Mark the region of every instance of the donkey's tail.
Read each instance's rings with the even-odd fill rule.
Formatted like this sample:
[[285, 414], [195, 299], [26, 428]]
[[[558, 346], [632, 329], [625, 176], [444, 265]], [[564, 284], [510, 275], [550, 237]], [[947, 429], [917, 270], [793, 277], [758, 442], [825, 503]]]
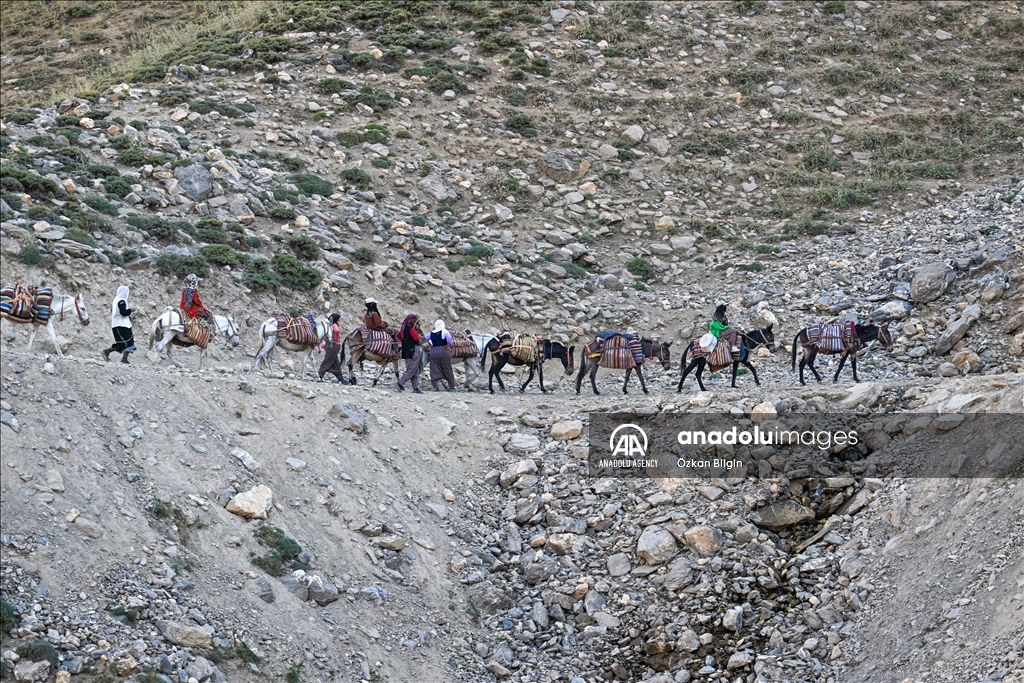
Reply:
[[791, 371], [795, 370], [796, 364], [797, 346], [799, 338], [801, 333], [798, 332], [793, 341], [791, 352]]
[[691, 341], [684, 349], [681, 361], [681, 368], [685, 369], [687, 365], [687, 356], [691, 351], [693, 347], [693, 341]]

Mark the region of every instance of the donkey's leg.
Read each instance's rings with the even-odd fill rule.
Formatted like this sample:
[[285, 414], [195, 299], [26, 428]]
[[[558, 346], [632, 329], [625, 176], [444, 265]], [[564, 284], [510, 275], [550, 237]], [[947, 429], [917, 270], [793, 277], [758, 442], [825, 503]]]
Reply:
[[850, 356], [851, 367], [853, 373], [854, 383], [859, 382], [859, 379], [857, 375], [857, 355], [856, 351], [853, 351]]
[[257, 370], [262, 362], [268, 370], [270, 370], [269, 357], [269, 353], [274, 346], [276, 341], [276, 337], [270, 337], [272, 338], [265, 339], [262, 348], [257, 353], [252, 364], [251, 371]]
[[534, 364], [530, 364], [530, 370], [526, 381], [521, 385], [520, 389], [520, 393], [523, 393], [528, 385], [532, 380], [534, 376], [536, 367], [536, 363], [532, 363]]
[[702, 379], [702, 375], [703, 371], [706, 366], [706, 362], [694, 361], [699, 363], [696, 369], [695, 374], [699, 387], [701, 391], [706, 391], [706, 388], [703, 384]]
[[60, 347], [55, 329], [52, 323], [52, 316], [47, 322], [46, 327], [52, 341], [55, 349], [58, 356], [62, 358], [64, 357], [64, 353]]
[[628, 394], [628, 382], [633, 369], [634, 368], [627, 368], [626, 370], [624, 382], [622, 392], [623, 390], [623, 394]]
[[28, 345], [26, 351], [31, 352], [33, 344], [37, 331], [37, 326], [30, 323], [30, 332]]
[[642, 370], [642, 367], [638, 365], [635, 369], [640, 382], [641, 387], [644, 394], [649, 394], [647, 387], [646, 389], [645, 381]]
[[821, 378], [814, 365], [817, 355], [818, 355], [816, 349], [812, 348], [807, 358], [807, 366], [811, 371], [815, 377], [816, 381], [820, 382]]
[[732, 363], [731, 378], [731, 387], [735, 388], [736, 384], [737, 372], [738, 374], [739, 361], [735, 361]]
[[600, 392], [599, 392], [596, 385], [596, 375], [598, 371], [599, 367], [598, 359], [593, 359], [590, 374], [590, 384], [591, 382], [593, 393], [598, 396]]
[[693, 368], [695, 361], [691, 361], [691, 362], [688, 366], [684, 366], [681, 362], [681, 376], [677, 386], [677, 393], [680, 393], [683, 385], [683, 383], [686, 377]]
[[500, 387], [503, 391], [504, 389], [499, 373], [500, 369], [504, 364], [500, 358], [496, 356], [492, 360], [491, 367], [488, 373], [488, 388], [491, 394], [494, 394], [493, 383], [496, 376]]
[[544, 386], [543, 381], [543, 362], [538, 362], [536, 365], [538, 373], [539, 381], [539, 385], [541, 389], [542, 393], [548, 393]]
[[836, 371], [834, 375], [833, 382], [838, 382], [838, 378], [840, 373], [846, 362], [850, 352], [843, 352], [840, 357], [839, 363]]
[[585, 355], [581, 359], [581, 363], [580, 370], [577, 376], [575, 386], [576, 394], [579, 394], [581, 388], [582, 380], [588, 368], [586, 359]]
[[748, 361], [742, 361], [743, 365], [749, 369], [754, 379], [756, 385], [760, 387], [760, 383], [755, 369], [753, 365]]

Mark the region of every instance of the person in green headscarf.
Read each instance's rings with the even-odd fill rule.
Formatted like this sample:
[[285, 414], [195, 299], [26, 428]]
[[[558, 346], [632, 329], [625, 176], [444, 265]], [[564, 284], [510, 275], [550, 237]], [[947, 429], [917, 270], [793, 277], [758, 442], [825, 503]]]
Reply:
[[729, 343], [732, 351], [739, 351], [736, 335], [736, 331], [730, 326], [727, 316], [727, 306], [723, 303], [719, 303], [715, 310], [712, 321], [709, 326], [709, 332], [715, 337], [720, 340], [724, 338], [727, 343]]

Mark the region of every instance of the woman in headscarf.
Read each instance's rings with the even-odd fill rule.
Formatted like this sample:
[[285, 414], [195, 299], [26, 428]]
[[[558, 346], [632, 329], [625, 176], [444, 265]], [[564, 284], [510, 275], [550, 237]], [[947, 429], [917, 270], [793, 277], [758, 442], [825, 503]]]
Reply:
[[339, 313], [332, 313], [329, 317], [329, 329], [325, 344], [325, 357], [321, 364], [318, 374], [320, 380], [323, 381], [324, 375], [329, 374], [334, 375], [340, 384], [345, 384], [340, 357], [340, 353], [342, 342], [339, 324], [340, 317]]
[[373, 330], [384, 331], [388, 330], [388, 326], [387, 322], [382, 320], [378, 309], [376, 300], [372, 298], [368, 298], [365, 302], [366, 308], [366, 313], [364, 316], [364, 326], [368, 329]]
[[109, 354], [113, 352], [122, 352], [122, 364], [129, 364], [129, 354], [136, 350], [133, 337], [132, 323], [130, 317], [134, 310], [127, 307], [127, 300], [129, 296], [129, 287], [120, 285], [112, 302], [111, 323], [114, 340], [114, 344], [101, 352], [105, 361], [109, 361]]
[[414, 314], [408, 314], [404, 320], [396, 338], [401, 344], [402, 351], [401, 355], [406, 363], [405, 372], [395, 385], [400, 392], [404, 389], [404, 384], [411, 381], [414, 394], [422, 393], [419, 387], [419, 378], [422, 361], [422, 352], [421, 345], [424, 341], [417, 325], [419, 318]]
[[438, 382], [443, 379], [447, 385], [447, 391], [455, 391], [455, 381], [451, 361], [451, 351], [450, 347], [454, 342], [452, 335], [447, 330], [443, 320], [437, 320], [432, 331], [428, 337], [431, 347], [429, 352], [430, 374], [430, 380], [434, 391], [439, 391]]
[[715, 310], [712, 321], [709, 326], [709, 331], [716, 339], [724, 339], [730, 346], [731, 351], [740, 351], [737, 345], [736, 330], [731, 327], [727, 317], [727, 305], [720, 301]]

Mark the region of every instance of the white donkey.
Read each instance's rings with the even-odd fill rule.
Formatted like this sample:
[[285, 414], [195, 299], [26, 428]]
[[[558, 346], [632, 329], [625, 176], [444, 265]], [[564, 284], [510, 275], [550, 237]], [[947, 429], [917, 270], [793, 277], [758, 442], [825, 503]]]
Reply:
[[[58, 316], [62, 321], [66, 315], [74, 314], [84, 326], [88, 326], [90, 321], [82, 293], [75, 296], [63, 294], [54, 294], [50, 306], [50, 315], [45, 325], [59, 357], [65, 356], [59, 345], [55, 328], [54, 321]], [[0, 317], [18, 324], [32, 324], [27, 350], [31, 352], [35, 337], [41, 324], [34, 320], [27, 320], [10, 316], [5, 313], [0, 313]]]
[[[184, 346], [195, 346], [195, 343], [186, 335], [184, 314], [180, 309], [168, 306], [164, 313], [155, 320], [151, 328], [148, 346], [150, 350], [148, 354], [153, 361], [158, 360], [161, 350], [167, 349], [167, 357], [175, 366], [180, 368], [181, 364], [173, 358], [172, 351], [173, 344]], [[215, 335], [227, 337], [232, 346], [237, 346], [239, 342], [239, 332], [240, 328], [232, 316], [226, 316], [213, 315]], [[206, 348], [202, 348], [200, 352], [199, 365], [201, 371], [206, 354]]]
[[[488, 342], [495, 337], [495, 335], [470, 332], [469, 336], [473, 343], [476, 349], [476, 355], [452, 359], [453, 364], [462, 361], [464, 366], [464, 379], [463, 386], [467, 389], [471, 389], [475, 380], [481, 375], [481, 367], [479, 362], [484, 356]], [[422, 355], [421, 371], [429, 365], [429, 354], [425, 351]]]
[[265, 364], [268, 371], [273, 371], [272, 362], [272, 352], [276, 345], [288, 351], [297, 352], [304, 352], [297, 378], [304, 378], [306, 364], [312, 357], [313, 353], [321, 341], [325, 339], [329, 332], [329, 325], [326, 319], [316, 319], [315, 329], [317, 337], [317, 343], [312, 346], [301, 346], [278, 336], [277, 318], [270, 318], [260, 325], [260, 338], [263, 345], [257, 353], [250, 371], [255, 371], [261, 363]]

